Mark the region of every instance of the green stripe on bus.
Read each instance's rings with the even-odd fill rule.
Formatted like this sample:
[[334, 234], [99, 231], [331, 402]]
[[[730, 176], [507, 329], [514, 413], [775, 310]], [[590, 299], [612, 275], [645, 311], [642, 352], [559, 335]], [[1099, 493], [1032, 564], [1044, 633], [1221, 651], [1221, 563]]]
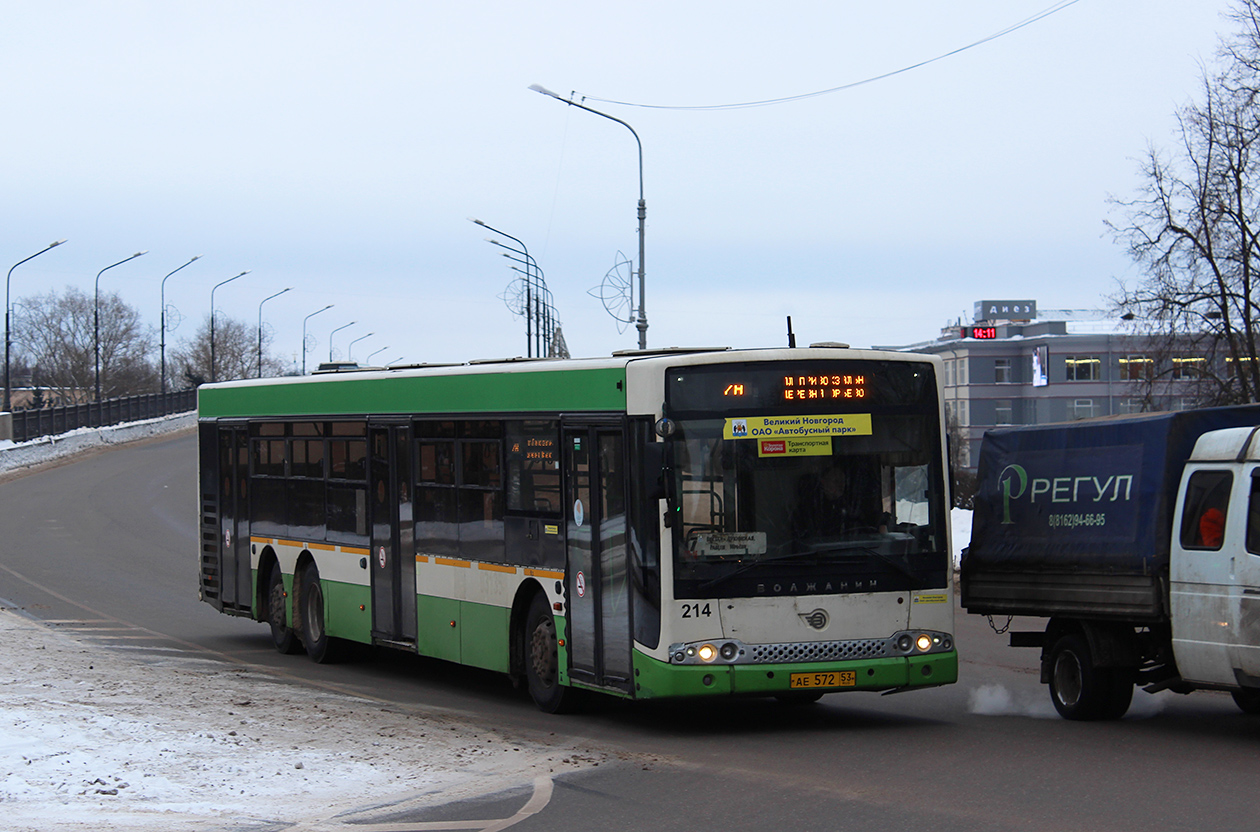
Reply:
[[365, 377], [307, 382], [284, 382], [201, 388], [199, 398], [200, 418], [280, 416], [334, 416], [339, 415], [557, 411], [625, 411], [625, 368], [560, 370], [466, 375]]

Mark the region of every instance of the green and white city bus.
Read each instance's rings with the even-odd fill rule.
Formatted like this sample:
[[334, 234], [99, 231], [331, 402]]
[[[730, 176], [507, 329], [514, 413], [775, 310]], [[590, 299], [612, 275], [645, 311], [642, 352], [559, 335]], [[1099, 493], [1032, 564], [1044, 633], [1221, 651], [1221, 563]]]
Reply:
[[630, 698], [759, 695], [807, 701], [838, 690], [899, 691], [956, 682], [946, 455], [938, 358], [820, 346], [803, 349], [630, 352], [605, 359], [512, 361], [332, 373], [205, 385], [199, 389], [200, 597], [223, 612], [267, 622], [276, 648], [329, 661], [350, 643], [373, 644], [511, 674], [545, 711], [570, 711], [589, 690]]

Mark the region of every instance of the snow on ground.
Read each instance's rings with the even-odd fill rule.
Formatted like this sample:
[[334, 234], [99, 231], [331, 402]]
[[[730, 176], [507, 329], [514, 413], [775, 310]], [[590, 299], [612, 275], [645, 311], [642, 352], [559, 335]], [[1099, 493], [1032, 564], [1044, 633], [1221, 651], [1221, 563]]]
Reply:
[[0, 828], [11, 831], [260, 829], [264, 828], [351, 829], [378, 814], [531, 782], [533, 777], [599, 764], [599, 754], [563, 745], [547, 746], [466, 725], [450, 715], [325, 692], [278, 680], [262, 670], [182, 655], [131, 654], [87, 644], [0, 609]]
[[[183, 654], [133, 653], [82, 643], [0, 607], [0, 828], [8, 832], [127, 830], [352, 829], [380, 814], [530, 782], [533, 777], [599, 764], [600, 754], [564, 745], [541, 745], [466, 725], [448, 714], [334, 694], [286, 682], [261, 670]], [[83, 430], [24, 443], [0, 442], [0, 473], [12, 472], [106, 446], [191, 428], [192, 414], [107, 428]]]
[[196, 423], [195, 413], [190, 412], [136, 422], [97, 428], [82, 428], [62, 435], [42, 437], [19, 443], [8, 440], [0, 440], [0, 474], [59, 460], [99, 447], [140, 440], [193, 427]]

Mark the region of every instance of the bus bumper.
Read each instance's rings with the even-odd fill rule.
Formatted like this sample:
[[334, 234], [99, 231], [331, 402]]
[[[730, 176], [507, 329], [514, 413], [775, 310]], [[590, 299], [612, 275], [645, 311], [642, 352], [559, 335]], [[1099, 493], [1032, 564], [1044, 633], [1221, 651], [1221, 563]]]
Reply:
[[[636, 698], [684, 697], [718, 695], [771, 695], [795, 692], [896, 691], [932, 687], [955, 683], [958, 676], [958, 651], [913, 656], [836, 662], [741, 665], [675, 665], [652, 658], [636, 651], [634, 655], [634, 694]], [[813, 680], [824, 679], [832, 672], [842, 684], [831, 686], [792, 687], [792, 674], [809, 674]]]

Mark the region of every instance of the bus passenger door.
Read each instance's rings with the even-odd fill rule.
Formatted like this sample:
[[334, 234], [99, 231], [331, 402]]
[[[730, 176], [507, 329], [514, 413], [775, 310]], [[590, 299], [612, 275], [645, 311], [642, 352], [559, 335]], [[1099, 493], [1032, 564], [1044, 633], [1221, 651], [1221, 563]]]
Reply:
[[224, 607], [249, 610], [253, 608], [249, 532], [248, 477], [249, 473], [248, 430], [244, 426], [230, 427], [222, 426], [219, 430], [219, 441], [220, 557], [220, 598]]
[[565, 426], [566, 518], [568, 645], [571, 678], [593, 684], [629, 690], [632, 682], [627, 556], [626, 461], [624, 433], [620, 427]]
[[416, 618], [414, 532], [411, 495], [412, 486], [409, 427], [401, 425], [369, 425], [370, 471], [369, 475], [371, 539], [370, 570], [372, 590], [373, 638], [385, 641], [415, 644]]

